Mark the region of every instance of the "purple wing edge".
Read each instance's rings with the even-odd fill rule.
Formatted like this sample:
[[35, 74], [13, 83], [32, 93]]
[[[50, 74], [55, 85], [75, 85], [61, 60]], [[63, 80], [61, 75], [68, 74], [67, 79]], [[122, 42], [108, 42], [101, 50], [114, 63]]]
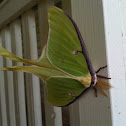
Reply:
[[[79, 29], [78, 27], [72, 18], [65, 12], [63, 13], [69, 18], [73, 25], [77, 33], [78, 37], [78, 38], [80, 41], [81, 46], [82, 50], [82, 54], [83, 54], [86, 60], [89, 71], [92, 77], [91, 82], [91, 83], [90, 87], [87, 88], [78, 96], [71, 102], [65, 105], [64, 106], [66, 106], [70, 105], [71, 104], [80, 98], [80, 96], [81, 96], [86, 93], [86, 92], [90, 90], [90, 88], [95, 86], [96, 82], [94, 82], [98, 79], [96, 79], [97, 77], [96, 76], [96, 72], [95, 72], [91, 61], [89, 56], [88, 51], [85, 44]], [[60, 106], [58, 107], [64, 107], [62, 106]]]
[[74, 21], [68, 14], [64, 12], [64, 13], [71, 21], [73, 25], [74, 26], [77, 33], [78, 37], [79, 38], [82, 49], [82, 52], [86, 60], [88, 67], [88, 68], [92, 77], [93, 76], [96, 74], [93, 67], [90, 59], [89, 56], [88, 52], [83, 39], [78, 27]]

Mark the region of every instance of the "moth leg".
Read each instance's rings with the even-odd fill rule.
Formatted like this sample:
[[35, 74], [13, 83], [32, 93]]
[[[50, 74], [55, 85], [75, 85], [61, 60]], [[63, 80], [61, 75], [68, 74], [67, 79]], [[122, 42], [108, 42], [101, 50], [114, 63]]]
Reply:
[[[99, 78], [108, 79], [112, 79], [110, 78], [99, 75], [96, 76]], [[102, 67], [101, 67], [95, 72], [97, 73], [101, 70], [107, 67], [107, 65]]]
[[97, 75], [98, 78], [108, 79], [112, 79], [111, 78], [105, 77], [101, 75]]
[[95, 72], [97, 73], [101, 70], [107, 67], [107, 65], [102, 67], [101, 67]]
[[96, 98], [98, 95], [97, 94], [97, 90], [96, 86], [94, 87], [93, 88], [95, 92], [95, 93]]

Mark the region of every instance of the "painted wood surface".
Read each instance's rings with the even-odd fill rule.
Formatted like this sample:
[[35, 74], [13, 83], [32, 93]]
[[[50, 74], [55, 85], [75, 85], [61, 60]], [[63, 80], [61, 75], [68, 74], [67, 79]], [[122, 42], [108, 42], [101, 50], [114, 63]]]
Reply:
[[[27, 96], [28, 104], [27, 102], [28, 111], [29, 123], [34, 126], [41, 126], [42, 124], [41, 104], [40, 91], [40, 87], [39, 78], [33, 75], [27, 75], [27, 81], [26, 79], [27, 87]], [[25, 58], [30, 59], [37, 59], [38, 55], [37, 50], [37, 42], [36, 33], [35, 18], [34, 11], [31, 10], [31, 11], [26, 12], [23, 16], [22, 14], [22, 18], [23, 34], [24, 48], [24, 52]]]
[[0, 9], [0, 28], [4, 26], [8, 23], [16, 18], [21, 14], [25, 12], [25, 11], [29, 9], [39, 2], [41, 0], [20, 0], [22, 1], [16, 0], [8, 0]]
[[[4, 72], [0, 72], [0, 100], [1, 106], [0, 104], [1, 110], [0, 109], [1, 115], [1, 125], [4, 126], [8, 126], [7, 113], [7, 109], [6, 106], [7, 108], [6, 102], [7, 104], [6, 100], [7, 100], [5, 96], [6, 94], [5, 84], [4, 77]], [[3, 59], [4, 58], [0, 57], [0, 68], [3, 68], [4, 64], [3, 66]], [[0, 46], [2, 46], [2, 36], [0, 33]]]
[[[27, 126], [26, 110], [25, 94], [24, 79], [24, 73], [20, 72], [15, 72], [13, 73], [14, 75], [15, 90], [16, 96], [15, 94], [16, 104], [17, 102], [16, 106], [17, 120], [17, 125], [22, 126]], [[18, 19], [14, 21], [10, 24], [11, 35], [12, 45], [13, 45], [12, 48], [13, 53], [20, 57], [23, 57], [22, 42], [21, 24], [21, 23], [20, 19]], [[21, 66], [24, 64], [20, 63], [17, 63], [13, 62], [13, 65], [17, 65]]]
[[[7, 88], [8, 94], [7, 92], [8, 102], [8, 108], [9, 112], [8, 110], [9, 121], [9, 125], [12, 126], [16, 126], [16, 120], [15, 105], [15, 99], [14, 95], [15, 97], [14, 90], [14, 85], [13, 76], [13, 72], [9, 71], [7, 71], [7, 75], [5, 79], [6, 79], [7, 84]], [[4, 47], [11, 52], [12, 52], [11, 39], [10, 29], [7, 25], [3, 30], [3, 37], [5, 44], [4, 42]], [[12, 65], [12, 61], [7, 59], [6, 62], [6, 67], [11, 67]]]
[[126, 24], [125, 19], [126, 13], [125, 4], [126, 6], [126, 1], [122, 0], [113, 0], [109, 1], [103, 0], [103, 6], [104, 18], [105, 34], [106, 42], [107, 56], [109, 68], [109, 74], [112, 78], [111, 81], [110, 81], [113, 87], [110, 92], [111, 102], [112, 122], [113, 126], [122, 126], [126, 125], [126, 118], [125, 120], [126, 114], [126, 110], [125, 105], [126, 107], [126, 101], [123, 99], [126, 99], [126, 72], [125, 59], [126, 53], [125, 55], [126, 45], [125, 47], [126, 39]]

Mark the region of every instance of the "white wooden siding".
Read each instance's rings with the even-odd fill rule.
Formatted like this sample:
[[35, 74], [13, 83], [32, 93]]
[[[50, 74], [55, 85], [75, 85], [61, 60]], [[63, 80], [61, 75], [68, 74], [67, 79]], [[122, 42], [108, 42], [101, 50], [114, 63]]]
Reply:
[[[9, 108], [9, 118], [10, 126], [16, 126], [16, 120], [15, 109], [15, 105], [14, 94], [15, 96], [14, 92], [15, 94], [14, 89], [14, 85], [13, 76], [13, 72], [9, 71], [7, 71], [7, 79], [6, 77], [7, 81], [6, 79], [8, 86], [7, 84], [8, 94], [7, 98], [8, 96]], [[4, 33], [5, 48], [11, 52], [12, 52], [11, 41], [11, 37], [10, 28], [7, 26], [6, 26], [3, 31], [4, 32], [3, 35]], [[12, 61], [7, 59], [6, 62], [6, 67], [11, 67], [12, 65]]]
[[[30, 55], [32, 60], [38, 58], [37, 45], [36, 31], [35, 20], [35, 16], [33, 11], [29, 11], [23, 15], [22, 18], [22, 25], [24, 28], [23, 27], [23, 32], [26, 36], [24, 38], [25, 43], [26, 47], [25, 46], [26, 52], [25, 52], [26, 54], [29, 50]], [[34, 123], [36, 123], [31, 125], [36, 126], [40, 126], [42, 125], [42, 121], [41, 106], [40, 89], [40, 87], [39, 78], [33, 75], [32, 74], [32, 78], [31, 81], [32, 79], [31, 85], [28, 81], [28, 85], [26, 85], [30, 88], [29, 89], [31, 88], [32, 92], [31, 90], [33, 96], [29, 96], [33, 99], [31, 103], [32, 105], [33, 103], [33, 108], [32, 108], [34, 113], [33, 117], [34, 119]], [[29, 41], [28, 43], [26, 42]], [[27, 53], [26, 55], [28, 56]]]
[[[1, 73], [0, 71], [0, 97], [1, 103], [0, 108], [1, 106], [1, 112], [0, 110], [1, 114], [1, 120], [2, 118], [1, 122], [3, 125], [4, 126], [8, 126], [7, 115], [7, 106], [6, 102], [7, 104], [6, 100], [7, 100], [5, 96], [6, 95], [5, 88], [4, 74], [3, 70]], [[3, 68], [4, 64], [3, 66], [3, 59], [4, 58], [0, 57], [0, 68]], [[2, 36], [0, 33], [0, 46], [2, 46]]]
[[106, 42], [107, 56], [109, 67], [109, 74], [112, 78], [111, 81], [110, 81], [114, 88], [112, 88], [110, 92], [111, 102], [112, 122], [113, 126], [121, 126], [126, 125], [126, 118], [125, 120], [126, 114], [126, 107], [125, 109], [126, 104], [126, 100], [123, 99], [126, 99], [126, 75], [125, 58], [126, 54], [125, 54], [124, 50], [126, 50], [125, 46], [126, 40], [124, 39], [126, 36], [126, 30], [125, 28], [126, 24], [125, 20], [126, 14], [125, 9], [126, 1], [122, 0], [115, 0], [107, 1], [103, 0], [104, 19], [105, 29]]
[[[25, 96], [24, 81], [24, 73], [18, 72], [17, 71], [14, 79], [14, 80], [18, 80], [15, 83], [16, 86], [17, 84], [17, 89], [16, 87], [17, 93], [17, 99], [15, 99], [19, 102], [17, 104], [19, 111], [18, 109], [19, 113], [18, 111], [19, 121], [19, 126], [27, 126], [26, 117], [26, 108], [25, 103], [26, 105], [25, 100]], [[22, 44], [21, 28], [21, 21], [18, 19], [16, 19], [16, 20], [12, 22], [10, 26], [11, 32], [11, 37], [13, 48], [13, 53], [14, 53], [18, 56], [22, 58], [23, 57]], [[13, 65], [17, 65], [21, 66], [24, 64], [20, 63], [16, 63]]]

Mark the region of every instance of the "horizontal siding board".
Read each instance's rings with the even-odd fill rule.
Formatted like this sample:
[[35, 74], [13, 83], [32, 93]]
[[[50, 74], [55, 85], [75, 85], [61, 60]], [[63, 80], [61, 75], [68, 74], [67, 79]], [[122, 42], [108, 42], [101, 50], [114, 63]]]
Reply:
[[[26, 97], [26, 106], [27, 114], [28, 126], [34, 126], [34, 118], [33, 103], [33, 99], [32, 88], [31, 84], [32, 86], [32, 75], [30, 74], [25, 73], [25, 81]], [[27, 13], [23, 14], [21, 20], [22, 24], [22, 28], [23, 44], [24, 57], [23, 58], [27, 59], [31, 59], [29, 44], [28, 24], [27, 18], [27, 14], [25, 14]]]
[[[40, 90], [40, 83], [39, 78], [33, 75], [32, 76], [33, 92], [34, 108], [35, 125], [38, 126], [38, 125], [41, 126], [42, 124], [42, 120], [41, 122], [42, 118], [41, 109], [41, 105]], [[29, 29], [30, 43], [30, 47], [31, 59], [34, 60], [38, 58], [37, 45], [36, 29], [35, 16], [35, 15], [34, 11], [30, 11], [28, 15], [28, 21]]]
[[[22, 126], [27, 126], [26, 111], [25, 95], [24, 82], [24, 73], [20, 72], [18, 72], [14, 73], [15, 77], [14, 75], [15, 86], [16, 88], [15, 92], [17, 96], [16, 103], [18, 107], [17, 109], [18, 113], [17, 113], [18, 115], [18, 119], [17, 117], [18, 122], [17, 125]], [[22, 41], [21, 26], [21, 22], [18, 18], [17, 20], [13, 21], [10, 26], [11, 30], [12, 42], [13, 48], [12, 46], [13, 50], [13, 53], [22, 58], [23, 57], [22, 46]], [[14, 65], [18, 65], [21, 66], [24, 64], [22, 63], [14, 63]]]
[[[23, 39], [25, 43], [24, 42], [24, 47], [25, 51], [24, 49], [25, 53], [24, 51], [25, 58], [32, 59], [37, 59], [38, 56], [37, 51], [37, 41], [36, 34], [35, 17], [34, 13], [32, 10], [27, 12], [22, 16], [23, 32], [24, 34], [23, 38], [25, 39]], [[28, 104], [30, 105], [33, 104], [29, 110], [28, 111], [29, 116], [31, 116], [30, 120], [33, 121], [33, 120], [35, 121], [31, 123], [29, 120], [29, 126], [30, 124], [32, 125], [39, 126], [37, 125], [41, 126], [42, 125], [42, 121], [41, 106], [40, 89], [40, 87], [39, 78], [33, 75], [32, 74], [32, 79], [30, 76], [30, 82], [27, 82], [27, 90], [31, 90], [28, 92], [31, 94], [28, 94], [27, 98], [30, 98], [31, 96], [31, 102], [30, 100]], [[31, 110], [32, 112], [32, 117], [31, 114]], [[31, 106], [27, 106], [29, 107]], [[28, 81], [28, 78], [27, 79]]]
[[[6, 106], [7, 108], [6, 104], [6, 100], [7, 100], [5, 96], [6, 94], [5, 84], [4, 79], [4, 72], [2, 71], [0, 71], [0, 100], [1, 106], [0, 104], [1, 108], [1, 125], [4, 126], [8, 126], [7, 113], [7, 109]], [[3, 59], [4, 58], [0, 57], [0, 68], [3, 68]], [[2, 37], [0, 33], [0, 46], [2, 46]]]
[[[14, 88], [13, 77], [13, 72], [9, 71], [7, 71], [7, 79], [6, 77], [7, 81], [8, 95], [9, 110], [9, 116], [10, 126], [16, 126], [16, 122], [15, 107], [15, 103], [14, 94], [15, 96], [14, 92]], [[10, 31], [9, 27], [5, 27], [4, 30], [4, 35], [5, 47], [8, 51], [12, 52], [11, 43], [11, 38]], [[12, 61], [7, 59], [6, 62], [6, 67], [11, 67], [12, 65]]]
[[56, 115], [55, 117], [54, 124], [55, 122], [55, 126], [63, 126], [62, 119], [62, 111], [61, 107], [54, 107], [54, 111]]

